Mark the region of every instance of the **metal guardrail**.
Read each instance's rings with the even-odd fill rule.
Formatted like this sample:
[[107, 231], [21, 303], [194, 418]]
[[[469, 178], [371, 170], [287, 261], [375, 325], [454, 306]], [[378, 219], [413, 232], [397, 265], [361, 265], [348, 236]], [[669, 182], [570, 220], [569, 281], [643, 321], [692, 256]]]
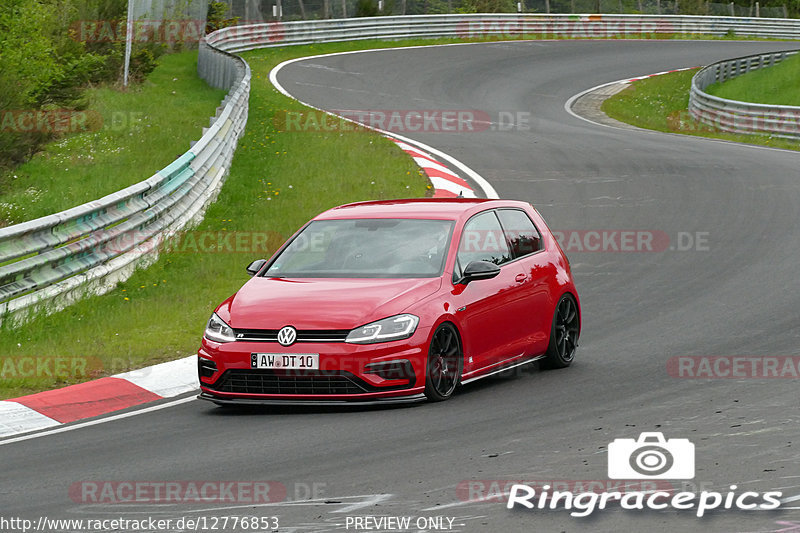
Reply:
[[240, 58], [205, 47], [201, 51], [216, 68], [207, 73], [212, 86], [231, 89], [200, 139], [183, 155], [148, 179], [97, 200], [42, 218], [0, 229], [0, 317], [14, 316], [14, 322], [24, 320], [23, 310], [33, 310], [46, 301], [48, 311], [61, 308], [88, 293], [101, 293], [131, 274], [136, 267], [150, 263], [157, 258], [160, 243], [180, 229], [199, 221], [206, 207], [215, 197], [227, 173], [238, 139], [243, 133], [247, 118], [250, 81], [250, 67]]
[[525, 35], [549, 38], [613, 37], [631, 35], [686, 34], [699, 34], [713, 36], [735, 35], [767, 38], [800, 39], [800, 19], [758, 19], [739, 17], [715, 17], [672, 15], [582, 15], [560, 14], [450, 14], [441, 15], [388, 16], [367, 18], [281, 22], [228, 27], [207, 36], [208, 43], [219, 49], [234, 53], [259, 48], [327, 42], [380, 39], [456, 37], [466, 39], [491, 36], [511, 39]]
[[731, 100], [712, 95], [704, 92], [710, 85], [726, 81], [748, 72], [772, 66], [782, 61], [787, 57], [798, 53], [798, 51], [785, 51], [766, 54], [755, 55], [718, 62], [701, 69], [692, 79], [690, 94], [689, 111], [694, 118], [704, 124], [726, 132], [745, 134], [758, 134], [800, 140], [800, 107], [758, 104]]
[[211, 34], [199, 46], [198, 73], [214, 87], [230, 89], [210, 127], [188, 152], [147, 180], [100, 199], [57, 214], [5, 228], [0, 228], [0, 317], [12, 315], [46, 302], [48, 310], [61, 308], [87, 293], [101, 293], [129, 276], [136, 267], [156, 260], [159, 244], [180, 229], [196, 221], [221, 187], [237, 142], [245, 128], [251, 75], [247, 63], [232, 53], [266, 47], [355, 40], [452, 37], [468, 39], [490, 36], [510, 39], [522, 36], [561, 38], [644, 36], [667, 34], [739, 35], [773, 38], [800, 39], [800, 20], [658, 15], [460, 14], [403, 16], [267, 23], [225, 28]]

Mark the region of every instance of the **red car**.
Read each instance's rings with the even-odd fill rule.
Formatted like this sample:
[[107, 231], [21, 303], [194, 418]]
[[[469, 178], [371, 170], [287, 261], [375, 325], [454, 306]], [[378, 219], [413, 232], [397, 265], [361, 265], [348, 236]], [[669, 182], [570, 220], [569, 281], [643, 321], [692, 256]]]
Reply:
[[201, 390], [199, 397], [216, 403], [301, 404], [352, 402], [366, 403], [448, 399], [458, 386], [541, 358], [548, 367], [568, 367], [573, 361], [581, 326], [579, 301], [567, 259], [542, 218], [531, 205], [517, 201], [469, 199], [417, 199], [355, 203], [337, 207], [320, 214], [296, 233], [268, 260], [256, 260], [246, 268], [253, 278], [216, 308], [207, 324], [198, 361]]

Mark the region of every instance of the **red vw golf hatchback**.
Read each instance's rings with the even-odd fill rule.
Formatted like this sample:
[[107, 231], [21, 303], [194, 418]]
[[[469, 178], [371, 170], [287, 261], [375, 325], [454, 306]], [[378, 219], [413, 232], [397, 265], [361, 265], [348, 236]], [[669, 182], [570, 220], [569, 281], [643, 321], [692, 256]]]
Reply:
[[198, 357], [201, 398], [218, 403], [307, 404], [350, 401], [383, 403], [427, 399], [437, 401], [449, 399], [458, 385], [540, 359], [549, 367], [568, 367], [574, 359], [581, 326], [579, 301], [567, 258], [536, 209], [519, 201], [464, 199], [415, 199], [347, 204], [322, 213], [297, 232], [268, 260], [256, 260], [247, 269], [253, 278], [215, 309], [206, 327]]

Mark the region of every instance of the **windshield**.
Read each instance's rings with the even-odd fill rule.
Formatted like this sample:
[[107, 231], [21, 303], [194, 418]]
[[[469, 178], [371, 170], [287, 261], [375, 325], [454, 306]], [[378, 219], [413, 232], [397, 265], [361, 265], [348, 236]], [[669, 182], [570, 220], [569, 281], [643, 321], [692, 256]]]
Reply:
[[444, 220], [397, 219], [352, 219], [348, 220], [326, 220], [312, 221], [274, 260], [265, 273], [264, 277], [319, 277], [412, 278], [439, 277], [442, 273], [454, 221]]

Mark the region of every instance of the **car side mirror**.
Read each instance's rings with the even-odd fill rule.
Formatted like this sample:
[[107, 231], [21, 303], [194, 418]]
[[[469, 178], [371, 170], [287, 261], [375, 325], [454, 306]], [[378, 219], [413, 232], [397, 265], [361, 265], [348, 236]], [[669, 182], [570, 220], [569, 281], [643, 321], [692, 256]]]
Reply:
[[259, 259], [250, 263], [246, 268], [249, 275], [253, 276], [259, 272], [263, 266], [267, 263], [267, 259]]
[[468, 264], [464, 270], [463, 275], [459, 283], [465, 285], [472, 281], [490, 279], [496, 277], [500, 272], [500, 267], [493, 263], [486, 261], [473, 261]]

